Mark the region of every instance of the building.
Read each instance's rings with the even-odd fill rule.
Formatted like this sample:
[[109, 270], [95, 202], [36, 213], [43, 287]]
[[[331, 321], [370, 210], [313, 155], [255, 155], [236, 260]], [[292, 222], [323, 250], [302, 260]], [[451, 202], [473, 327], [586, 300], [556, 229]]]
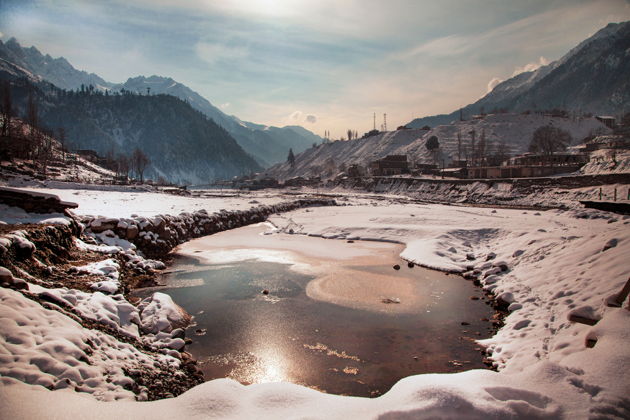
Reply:
[[501, 166], [556, 166], [580, 164], [582, 165], [588, 162], [588, 156], [584, 154], [558, 153], [550, 155], [543, 155], [527, 153], [522, 155], [512, 157], [502, 163]]
[[615, 117], [611, 116], [596, 116], [596, 119], [601, 122], [608, 127], [612, 129], [616, 127], [616, 121]]
[[352, 164], [348, 167], [347, 171], [347, 175], [350, 177], [359, 177], [363, 176], [365, 172], [363, 167], [357, 164]]
[[94, 150], [86, 149], [80, 149], [82, 150], [77, 150], [77, 154], [82, 157], [86, 160], [96, 163], [100, 158], [100, 157]]
[[370, 173], [375, 176], [381, 176], [398, 175], [406, 173], [409, 173], [409, 167], [406, 155], [389, 155], [384, 158], [374, 161], [370, 163]]
[[568, 154], [543, 155], [526, 154], [510, 158], [501, 164], [501, 166], [489, 166], [471, 167], [467, 168], [467, 178], [473, 179], [514, 178], [537, 177], [543, 177], [550, 176], [562, 173], [568, 173], [576, 171], [588, 162], [588, 155], [582, 154]]

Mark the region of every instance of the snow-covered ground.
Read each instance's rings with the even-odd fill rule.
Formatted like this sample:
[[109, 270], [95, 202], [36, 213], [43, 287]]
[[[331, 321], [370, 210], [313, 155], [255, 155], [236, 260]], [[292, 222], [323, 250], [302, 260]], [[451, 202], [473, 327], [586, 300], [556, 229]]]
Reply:
[[[630, 265], [627, 259], [630, 249], [630, 218], [591, 210], [531, 211], [396, 203], [354, 198], [349, 200], [351, 206], [304, 209], [271, 217], [269, 221], [282, 231], [339, 239], [394, 241], [404, 244], [403, 257], [420, 264], [443, 270], [477, 273], [483, 287], [492, 291], [508, 305], [511, 312], [500, 332], [485, 342], [499, 371], [476, 370], [455, 374], [416, 375], [402, 380], [383, 396], [373, 399], [328, 395], [292, 384], [280, 383], [243, 386], [230, 380], [215, 380], [198, 386], [176, 398], [147, 403], [121, 401], [104, 403], [68, 390], [52, 391], [10, 379], [0, 389], [0, 408], [5, 418], [49, 418], [52, 411], [59, 417], [102, 418], [344, 418], [604, 418], [630, 418], [630, 382], [627, 371], [630, 366], [630, 310], [606, 306], [607, 299], [619, 291], [630, 275]], [[41, 322], [42, 310], [27, 305], [35, 305], [15, 291], [4, 291], [3, 307], [8, 319], [19, 317], [13, 309], [28, 307], [28, 316], [18, 318], [24, 323], [26, 336]], [[105, 208], [97, 213], [110, 216], [108, 210], [148, 215], [155, 203], [142, 201], [144, 197], [119, 194], [115, 204], [126, 209]], [[6, 340], [0, 348], [5, 364], [10, 364], [13, 343]], [[165, 208], [178, 202], [179, 197], [162, 196], [160, 213], [174, 213]], [[599, 321], [593, 326], [568, 321], [571, 314]], [[55, 321], [71, 332], [80, 327], [69, 319]], [[207, 209], [229, 206], [219, 199], [207, 200]], [[107, 206], [113, 198], [90, 198], [97, 209], [97, 203]], [[249, 208], [248, 198], [233, 202], [235, 208]]]
[[[275, 204], [287, 199], [276, 193], [230, 193], [223, 197], [200, 197], [180, 196], [141, 190], [134, 190], [129, 187], [103, 186], [94, 186], [94, 189], [82, 189], [77, 185], [73, 185], [74, 188], [59, 188], [58, 184], [56, 188], [32, 187], [22, 188], [30, 191], [51, 193], [57, 195], [63, 200], [78, 203], [79, 207], [73, 212], [77, 214], [123, 218], [128, 218], [134, 215], [149, 217], [161, 214], [167, 214], [176, 215], [183, 212], [192, 212], [204, 209], [210, 213], [217, 212], [222, 209], [231, 210], [245, 210], [260, 204], [264, 205]], [[218, 195], [221, 191], [215, 191]]]

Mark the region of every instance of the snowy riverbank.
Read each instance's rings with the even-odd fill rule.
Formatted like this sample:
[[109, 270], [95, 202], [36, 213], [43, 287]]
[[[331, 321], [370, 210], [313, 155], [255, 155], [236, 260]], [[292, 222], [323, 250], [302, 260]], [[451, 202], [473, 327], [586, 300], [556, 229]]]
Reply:
[[[334, 239], [392, 241], [404, 244], [403, 257], [419, 264], [443, 270], [465, 272], [478, 278], [484, 288], [491, 290], [507, 304], [511, 312], [498, 334], [485, 342], [500, 372], [480, 370], [445, 375], [419, 375], [402, 380], [384, 396], [374, 399], [328, 395], [291, 384], [260, 384], [246, 387], [229, 380], [217, 380], [202, 384], [176, 398], [147, 403], [129, 402], [104, 403], [68, 390], [52, 391], [10, 380], [0, 390], [0, 406], [9, 418], [47, 418], [52, 410], [57, 415], [96, 418], [170, 418], [174, 416], [190, 418], [287, 418], [308, 417], [323, 418], [399, 416], [462, 418], [547, 418], [628, 417], [630, 408], [627, 370], [630, 365], [629, 332], [630, 310], [606, 307], [606, 299], [620, 291], [630, 273], [627, 257], [630, 247], [630, 218], [594, 211], [529, 211], [433, 205], [398, 204], [351, 198], [347, 207], [322, 207], [271, 216], [270, 221], [282, 231]], [[573, 314], [599, 321], [593, 326], [571, 322], [568, 318]], [[64, 318], [45, 322], [59, 323], [64, 331], [76, 331]], [[9, 291], [8, 300], [27, 305], [16, 292]], [[138, 199], [130, 199], [130, 205], [139, 205]], [[38, 314], [51, 312], [40, 307]]]

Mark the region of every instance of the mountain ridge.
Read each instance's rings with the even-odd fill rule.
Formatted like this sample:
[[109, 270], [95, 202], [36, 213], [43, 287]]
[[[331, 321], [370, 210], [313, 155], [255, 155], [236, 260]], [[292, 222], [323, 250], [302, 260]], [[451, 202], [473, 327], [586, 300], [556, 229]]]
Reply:
[[313, 141], [321, 143], [323, 139], [307, 130], [308, 134], [276, 126], [272, 131], [255, 128], [258, 124], [246, 122], [226, 114], [201, 95], [182, 83], [168, 77], [154, 75], [129, 77], [124, 83], [109, 83], [96, 74], [78, 70], [71, 65], [64, 57], [52, 58], [49, 54], [44, 55], [35, 47], [22, 47], [15, 38], [10, 38], [6, 43], [0, 42], [0, 59], [4, 59], [15, 64], [63, 89], [74, 90], [92, 85], [99, 91], [119, 91], [123, 89], [144, 94], [150, 87], [150, 93], [155, 94], [165, 93], [174, 96], [190, 103], [194, 108], [202, 112], [229, 132], [244, 150], [251, 154], [262, 167], [283, 161], [291, 148], [296, 152], [300, 152], [311, 146]]
[[[535, 70], [518, 74], [500, 83], [490, 92], [475, 102], [460, 109], [467, 119], [472, 115], [497, 109], [513, 112], [548, 110], [558, 108], [569, 111], [608, 114], [630, 109], [630, 54], [625, 53], [630, 47], [630, 21], [609, 24], [571, 49], [561, 58]], [[432, 126], [449, 123], [459, 118], [459, 109], [451, 113], [429, 116], [415, 119], [406, 125], [410, 127], [419, 128], [425, 125]]]

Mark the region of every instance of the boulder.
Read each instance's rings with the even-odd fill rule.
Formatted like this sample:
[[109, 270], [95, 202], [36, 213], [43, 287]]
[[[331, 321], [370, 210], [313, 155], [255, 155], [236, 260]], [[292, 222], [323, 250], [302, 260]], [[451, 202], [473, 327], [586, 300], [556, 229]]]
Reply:
[[138, 226], [132, 224], [127, 227], [126, 234], [126, 238], [127, 240], [131, 240], [135, 239], [138, 235], [139, 231]]

